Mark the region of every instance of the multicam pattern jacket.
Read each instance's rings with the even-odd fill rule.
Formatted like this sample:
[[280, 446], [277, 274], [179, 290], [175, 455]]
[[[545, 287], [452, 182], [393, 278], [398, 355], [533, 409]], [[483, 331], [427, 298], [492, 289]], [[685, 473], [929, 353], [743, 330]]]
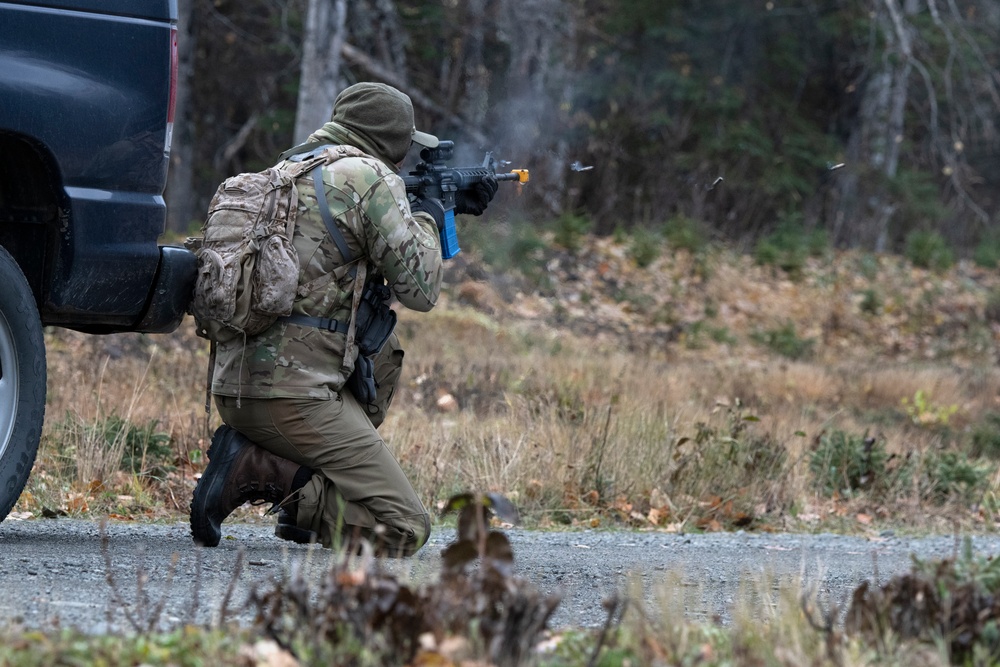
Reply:
[[[442, 262], [439, 238], [433, 220], [424, 213], [411, 214], [402, 179], [381, 160], [367, 157], [345, 157], [323, 168], [326, 196], [333, 219], [342, 231], [352, 254], [367, 265], [367, 274], [381, 274], [402, 306], [420, 311], [430, 311], [438, 298], [442, 275]], [[212, 390], [214, 394], [255, 398], [287, 397], [329, 399], [339, 392], [353, 369], [357, 351], [353, 346], [345, 356], [346, 334], [279, 321], [259, 335], [218, 345]], [[349, 321], [355, 288], [354, 270], [345, 264], [320, 215], [312, 179], [307, 176], [297, 180], [299, 209], [293, 241], [300, 264], [299, 287], [292, 314]]]

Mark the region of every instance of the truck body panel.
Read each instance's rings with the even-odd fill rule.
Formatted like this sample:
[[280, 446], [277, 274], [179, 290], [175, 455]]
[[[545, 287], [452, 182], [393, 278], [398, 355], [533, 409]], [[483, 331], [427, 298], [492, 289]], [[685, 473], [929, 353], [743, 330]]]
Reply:
[[[164, 193], [170, 146], [173, 53], [176, 48], [176, 2], [169, 0], [28, 0], [20, 3], [0, 2], [0, 140], [24, 144], [24, 151], [6, 151], [23, 157], [23, 172], [52, 179], [53, 204], [47, 207], [33, 202], [44, 198], [28, 191], [29, 185], [5, 182], [17, 178], [18, 165], [0, 168], [0, 240], [15, 255], [33, 287], [43, 322], [91, 331], [136, 330], [154, 304], [162, 253], [156, 242], [165, 225]], [[45, 242], [25, 243], [17, 226], [43, 225]], [[171, 254], [173, 262], [194, 263]]]

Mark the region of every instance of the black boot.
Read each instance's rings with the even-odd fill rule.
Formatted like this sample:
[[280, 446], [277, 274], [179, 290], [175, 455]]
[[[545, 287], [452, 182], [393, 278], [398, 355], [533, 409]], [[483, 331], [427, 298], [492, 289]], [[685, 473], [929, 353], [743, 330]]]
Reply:
[[221, 523], [237, 508], [247, 502], [265, 501], [278, 504], [299, 489], [309, 477], [309, 471], [296, 463], [279, 457], [260, 447], [232, 428], [223, 425], [215, 432], [208, 453], [209, 463], [194, 491], [191, 509], [191, 530], [195, 543], [210, 547], [218, 546], [221, 538]]
[[275, 530], [275, 535], [282, 539], [302, 544], [318, 543], [320, 537], [313, 531], [306, 529], [297, 527], [295, 513], [289, 509], [283, 508], [279, 510]]

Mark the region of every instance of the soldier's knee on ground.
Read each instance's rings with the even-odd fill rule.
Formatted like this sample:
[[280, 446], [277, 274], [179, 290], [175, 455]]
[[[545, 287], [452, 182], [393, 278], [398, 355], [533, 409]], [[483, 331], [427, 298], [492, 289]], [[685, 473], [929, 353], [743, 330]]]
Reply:
[[382, 523], [376, 528], [372, 539], [377, 552], [381, 555], [392, 557], [405, 557], [412, 556], [426, 544], [430, 535], [431, 528], [429, 516], [426, 514], [404, 517], [396, 521], [397, 526], [390, 526]]

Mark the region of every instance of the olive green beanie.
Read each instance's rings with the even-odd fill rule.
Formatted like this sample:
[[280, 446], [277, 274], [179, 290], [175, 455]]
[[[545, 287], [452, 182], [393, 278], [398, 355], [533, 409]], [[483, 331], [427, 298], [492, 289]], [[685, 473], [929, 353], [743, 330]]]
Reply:
[[382, 83], [363, 82], [353, 85], [343, 90], [335, 100], [331, 121], [360, 136], [379, 154], [395, 164], [403, 160], [413, 142], [432, 147], [438, 144], [437, 137], [415, 130], [413, 107], [409, 97], [397, 89]]

